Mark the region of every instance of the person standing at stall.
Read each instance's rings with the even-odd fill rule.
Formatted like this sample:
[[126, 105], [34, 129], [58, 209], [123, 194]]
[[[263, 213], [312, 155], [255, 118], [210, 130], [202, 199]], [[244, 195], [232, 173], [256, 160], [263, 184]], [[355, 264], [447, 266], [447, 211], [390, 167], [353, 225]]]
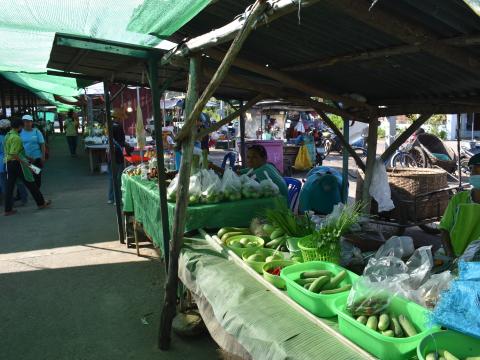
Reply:
[[2, 119], [0, 122], [0, 194], [0, 198], [5, 198], [6, 188], [6, 179], [7, 181], [6, 173], [6, 169], [4, 159], [4, 143], [6, 135], [10, 129], [10, 121], [7, 119]]
[[[114, 155], [108, 154], [108, 158], [109, 164], [108, 169], [109, 179], [108, 204], [113, 204], [115, 200], [115, 196], [114, 195], [115, 191], [114, 187], [113, 178], [115, 176], [118, 184], [121, 184], [121, 177], [124, 167], [124, 159], [123, 150], [125, 146], [125, 135], [123, 127], [119, 122], [121, 115], [120, 111], [115, 110], [112, 116], [113, 120], [112, 125], [112, 135], [114, 146]], [[116, 167], [114, 175], [112, 172], [111, 165], [110, 161], [115, 161]]]
[[[41, 131], [37, 128], [33, 128], [33, 119], [31, 115], [25, 115], [21, 118], [24, 120], [24, 129], [20, 134], [27, 158], [29, 159], [31, 163], [41, 169], [43, 169], [45, 161], [46, 149], [44, 137]], [[41, 184], [41, 176], [42, 172], [37, 174], [33, 174], [34, 179], [37, 186], [40, 190]]]
[[65, 121], [65, 132], [67, 141], [69, 148], [70, 153], [72, 157], [77, 157], [76, 153], [78, 137], [78, 132], [79, 124], [78, 119], [74, 113], [73, 110], [69, 110], [67, 117]]
[[22, 181], [33, 197], [39, 209], [43, 209], [47, 207], [51, 204], [50, 200], [46, 201], [34, 181], [31, 168], [29, 163], [25, 156], [25, 152], [20, 135], [24, 125], [23, 120], [19, 119], [13, 119], [11, 122], [11, 129], [7, 134], [4, 140], [4, 157], [6, 165], [7, 177], [5, 207], [5, 216], [9, 216], [15, 214], [16, 212], [13, 208], [13, 193], [15, 185], [17, 181]]
[[480, 154], [475, 154], [469, 161], [468, 165], [471, 169], [471, 173], [469, 181], [472, 186], [472, 190], [459, 192], [451, 199], [439, 226], [442, 232], [442, 241], [445, 252], [448, 256], [461, 256], [470, 243], [476, 240], [480, 240]]

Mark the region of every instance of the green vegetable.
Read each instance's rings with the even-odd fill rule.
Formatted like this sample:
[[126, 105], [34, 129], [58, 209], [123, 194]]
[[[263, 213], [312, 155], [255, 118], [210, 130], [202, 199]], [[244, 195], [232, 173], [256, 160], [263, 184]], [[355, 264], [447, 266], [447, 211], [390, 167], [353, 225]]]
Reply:
[[400, 338], [404, 336], [404, 333], [397, 318], [395, 316], [391, 316], [390, 326], [391, 328], [394, 332], [395, 337]]
[[282, 236], [282, 237], [277, 238], [267, 243], [265, 246], [269, 248], [276, 248], [280, 246], [280, 245], [286, 241], [286, 237]]
[[265, 261], [268, 262], [270, 262], [274, 260], [281, 260], [282, 258], [282, 256], [277, 253], [275, 253], [272, 255], [267, 257]]
[[264, 224], [262, 228], [264, 232], [270, 235], [275, 229], [272, 225], [268, 224]]
[[258, 243], [254, 241], [249, 241], [251, 242], [247, 242], [245, 245], [245, 247], [250, 248], [257, 247], [258, 245]]
[[465, 358], [464, 360], [480, 360], [480, 355], [476, 356], [473, 356]]
[[363, 316], [359, 316], [356, 320], [357, 321], [364, 325], [366, 325], [368, 319], [366, 318], [368, 317], [361, 315]]
[[303, 272], [300, 274], [300, 278], [304, 279], [307, 278], [317, 278], [321, 276], [329, 276], [329, 277], [333, 276], [332, 272], [327, 270], [318, 270], [314, 271], [309, 271]]
[[373, 315], [371, 316], [369, 316], [369, 317], [366, 324], [367, 327], [375, 331], [377, 331], [378, 321], [377, 316]]
[[446, 350], [439, 350], [439, 354], [447, 360], [459, 360], [458, 358]]
[[303, 285], [304, 288], [308, 290], [311, 284], [312, 283], [307, 283]]
[[239, 235], [245, 235], [241, 232], [235, 231], [237, 232], [230, 232], [224, 233], [224, 234], [221, 238], [222, 243], [225, 243], [228, 238]]
[[379, 318], [378, 329], [383, 332], [387, 330], [389, 327], [390, 323], [390, 319], [388, 315], [383, 313], [384, 314], [381, 314]]
[[434, 352], [427, 354], [425, 358], [425, 360], [437, 360], [437, 354]]
[[245, 246], [252, 241], [248, 238], [241, 238], [240, 241], [241, 244]]
[[281, 229], [277, 229], [275, 230], [271, 233], [270, 238], [271, 239], [273, 240], [283, 236], [286, 233]]
[[310, 291], [316, 293], [317, 293], [321, 290], [324, 285], [328, 283], [330, 278], [327, 276], [322, 276], [318, 278], [310, 285], [309, 290]]
[[[269, 222], [289, 236], [298, 237], [302, 237], [313, 233], [314, 227], [308, 216], [297, 216], [290, 210], [285, 201], [275, 201], [275, 209], [266, 209], [266, 216]], [[278, 236], [274, 230], [270, 238], [273, 239]]]
[[413, 336], [417, 335], [417, 332], [415, 328], [410, 322], [404, 315], [400, 315], [399, 318], [399, 322], [402, 328], [406, 335], [410, 337]]
[[314, 282], [317, 279], [315, 278], [309, 278], [305, 279], [298, 279], [294, 281], [300, 285], [310, 284]]
[[[352, 286], [351, 284], [348, 284], [341, 287], [334, 289], [329, 289], [323, 290], [319, 293], [327, 295], [332, 294], [343, 292], [350, 290]], [[329, 285], [327, 284], [324, 288]]]
[[259, 254], [252, 254], [254, 255], [250, 255], [247, 259], [248, 261], [261, 262], [265, 262], [265, 257], [263, 255]]
[[389, 337], [394, 337], [394, 332], [391, 330], [388, 330], [380, 332], [382, 333], [382, 335]]
[[347, 274], [348, 273], [344, 270], [343, 270], [339, 272], [335, 277], [331, 278], [330, 283], [325, 286], [324, 289], [325, 290], [331, 290], [337, 288], [342, 281], [346, 278]]

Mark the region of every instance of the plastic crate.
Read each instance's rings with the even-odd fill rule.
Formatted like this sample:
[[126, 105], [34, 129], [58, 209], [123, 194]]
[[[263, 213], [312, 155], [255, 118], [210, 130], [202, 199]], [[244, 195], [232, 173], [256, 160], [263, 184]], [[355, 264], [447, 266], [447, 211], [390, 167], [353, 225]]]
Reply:
[[428, 310], [417, 304], [399, 297], [394, 297], [390, 304], [388, 314], [392, 314], [396, 316], [403, 315], [407, 317], [417, 330], [418, 334], [412, 337], [394, 338], [385, 336], [355, 320], [346, 309], [346, 302], [344, 302], [337, 307], [338, 319], [340, 333], [364, 349], [380, 359], [398, 360], [407, 359], [415, 355], [415, 352], [420, 342], [425, 336], [440, 330], [440, 327], [429, 327]]
[[[337, 300], [349, 292], [333, 294], [317, 294], [309, 291], [294, 281], [299, 279], [301, 272], [319, 270], [326, 270], [330, 271], [335, 275], [343, 270], [347, 271], [347, 277], [340, 283], [339, 287], [355, 282], [359, 275], [357, 275], [333, 263], [318, 261], [302, 263], [289, 266], [283, 269], [280, 276], [285, 280], [288, 295], [295, 301], [311, 313], [319, 317], [326, 318], [336, 316], [336, 312]], [[344, 301], [346, 302], [346, 297]]]
[[419, 360], [424, 360], [427, 354], [441, 349], [446, 350], [458, 358], [463, 359], [469, 357], [480, 357], [480, 338], [474, 338], [470, 336], [453, 331], [442, 331], [427, 336], [423, 338], [417, 348], [417, 355]]

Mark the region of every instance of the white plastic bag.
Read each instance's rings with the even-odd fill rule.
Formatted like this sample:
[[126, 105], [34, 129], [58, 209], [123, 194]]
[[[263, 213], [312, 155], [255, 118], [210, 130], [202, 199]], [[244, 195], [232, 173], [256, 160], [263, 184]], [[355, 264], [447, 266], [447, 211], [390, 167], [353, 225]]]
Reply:
[[370, 195], [373, 197], [378, 204], [378, 212], [384, 212], [389, 211], [395, 208], [394, 204], [391, 198], [391, 191], [385, 166], [383, 162], [380, 158], [377, 158], [375, 163], [373, 175], [371, 184], [369, 190]]
[[412, 237], [407, 236], [393, 236], [384, 243], [378, 250], [374, 257], [378, 259], [382, 257], [391, 256], [399, 258], [405, 258], [411, 256], [415, 250]]
[[201, 184], [201, 176], [199, 172], [190, 177], [189, 186], [189, 204], [196, 204], [200, 202], [201, 198], [202, 191]]
[[178, 173], [171, 182], [169, 186], [167, 188], [167, 197], [168, 201], [175, 202], [176, 200], [177, 187], [178, 183], [179, 175]]
[[280, 191], [279, 190], [278, 186], [273, 182], [266, 171], [264, 173], [266, 177], [266, 179], [262, 180], [260, 183], [261, 192], [264, 197], [273, 197], [278, 195]]
[[451, 282], [454, 278], [450, 271], [446, 271], [441, 273], [432, 275], [429, 279], [414, 292], [410, 298], [418, 304], [428, 308], [434, 308], [438, 301], [440, 296], [440, 293], [445, 290], [449, 287]]
[[239, 177], [232, 169], [228, 167], [225, 171], [223, 175], [221, 188], [225, 200], [236, 201], [241, 199], [241, 192], [242, 186], [241, 181]]
[[220, 178], [215, 173], [213, 170], [202, 170], [202, 185], [201, 202], [206, 203], [217, 203], [222, 201], [223, 197], [222, 190], [222, 186]]
[[242, 185], [242, 194], [244, 198], [258, 198], [262, 195], [261, 186], [257, 181], [250, 177], [246, 175], [242, 175], [241, 177]]

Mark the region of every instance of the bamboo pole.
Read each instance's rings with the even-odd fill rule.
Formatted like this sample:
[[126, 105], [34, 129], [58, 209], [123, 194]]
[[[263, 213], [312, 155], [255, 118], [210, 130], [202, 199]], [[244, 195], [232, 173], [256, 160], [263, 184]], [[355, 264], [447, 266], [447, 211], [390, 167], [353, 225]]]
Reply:
[[431, 114], [422, 114], [399, 136], [395, 140], [384, 152], [381, 156], [382, 161], [387, 161], [404, 142], [417, 130], [433, 115]]
[[7, 117], [6, 103], [5, 92], [3, 84], [0, 84], [0, 99], [2, 111], [2, 117], [5, 118]]
[[[267, 5], [265, 0], [257, 0], [253, 7], [251, 12], [245, 21], [244, 26], [238, 33], [233, 41], [220, 65], [202, 94], [196, 103], [194, 108], [189, 116], [195, 119], [199, 117], [204, 107], [216, 90], [227, 74], [234, 60], [241, 49], [243, 44], [254, 27], [254, 23], [257, 18], [265, 9]], [[179, 138], [185, 137], [185, 133], [189, 133], [195, 122], [187, 121], [185, 125], [181, 130], [178, 137]]]
[[202, 129], [196, 136], [197, 141], [202, 138], [208, 134], [213, 132], [219, 129], [224, 125], [228, 124], [236, 118], [240, 116], [248, 110], [258, 102], [265, 96], [262, 95], [257, 95], [246, 103], [243, 107], [237, 109], [231, 114], [225, 117], [225, 118], [209, 127], [210, 128]]
[[114, 196], [116, 211], [117, 225], [119, 236], [120, 243], [124, 244], [125, 240], [123, 224], [122, 217], [121, 204], [120, 185], [117, 178], [116, 173], [117, 165], [115, 159], [115, 149], [113, 137], [113, 130], [111, 114], [111, 106], [109, 90], [109, 82], [105, 80], [103, 83], [104, 88], [105, 108], [107, 124], [108, 134], [109, 147], [110, 159], [110, 170], [112, 178], [114, 191]]
[[190, 132], [186, 138], [182, 143], [182, 156], [179, 174], [176, 203], [172, 235], [172, 240], [170, 243], [170, 258], [165, 293], [165, 298], [160, 321], [159, 336], [159, 348], [163, 350], [168, 350], [170, 346], [172, 321], [176, 313], [176, 307], [178, 280], [178, 259], [183, 240], [186, 214], [188, 203], [189, 180], [190, 176], [196, 127], [196, 122], [197, 118], [190, 116], [198, 99], [199, 87], [199, 77], [201, 73], [200, 66], [200, 56], [190, 58], [190, 64], [188, 86], [185, 108], [186, 127], [191, 121]]
[[362, 200], [365, 206], [363, 211], [367, 214], [370, 214], [371, 204], [371, 197], [369, 191], [373, 176], [373, 172], [376, 160], [377, 142], [378, 131], [379, 121], [375, 120], [369, 124], [368, 135], [368, 139], [367, 158], [366, 165], [364, 182], [362, 192]]

